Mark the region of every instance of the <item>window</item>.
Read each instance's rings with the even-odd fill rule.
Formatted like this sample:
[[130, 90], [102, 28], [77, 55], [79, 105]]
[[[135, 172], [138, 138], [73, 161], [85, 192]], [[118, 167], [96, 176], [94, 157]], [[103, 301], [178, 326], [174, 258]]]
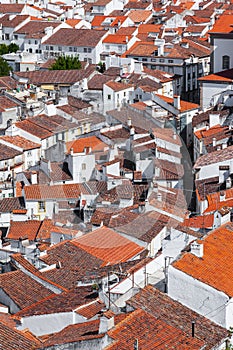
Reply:
[[84, 52], [87, 52], [87, 48], [84, 48]]
[[222, 69], [229, 69], [230, 67], [230, 57], [228, 55], [224, 55], [222, 58]]
[[43, 201], [39, 201], [38, 204], [38, 211], [40, 212], [44, 212], [45, 210], [45, 202]]
[[72, 52], [73, 50], [73, 48], [71, 47], [69, 47], [69, 51]]
[[60, 46], [58, 46], [58, 51], [62, 51], [62, 47]]
[[142, 58], [143, 63], [144, 62], [147, 62], [147, 58]]
[[173, 63], [173, 60], [169, 59], [168, 62], [169, 63]]
[[32, 156], [32, 152], [30, 151], [28, 151], [27, 154], [27, 156]]
[[46, 46], [46, 50], [49, 50], [49, 46]]
[[90, 48], [88, 48], [88, 53], [91, 53], [92, 51], [92, 49]]
[[14, 35], [14, 39], [17, 40], [18, 39], [18, 35]]
[[126, 96], [126, 92], [124, 92], [124, 98]]
[[53, 46], [50, 46], [50, 50], [53, 51]]
[[110, 46], [108, 45], [105, 46], [107, 51], [108, 50], [110, 49]]
[[77, 52], [77, 47], [74, 47], [73, 50], [75, 52]]
[[160, 62], [162, 63], [166, 61], [163, 59], [159, 59], [159, 63]]
[[37, 40], [35, 40], [35, 44], [39, 43], [37, 41]]
[[8, 40], [9, 40], [9, 34], [5, 34], [5, 39]]
[[108, 95], [108, 100], [111, 100], [111, 95]]
[[82, 163], [82, 170], [86, 170], [86, 163]]
[[31, 40], [28, 40], [28, 44], [31, 44]]

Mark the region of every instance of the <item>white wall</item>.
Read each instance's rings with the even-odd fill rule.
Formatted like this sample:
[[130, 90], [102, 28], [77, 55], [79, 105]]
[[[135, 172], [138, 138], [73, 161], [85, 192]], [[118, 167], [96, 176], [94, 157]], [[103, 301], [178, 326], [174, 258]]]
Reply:
[[[220, 325], [226, 328], [230, 328], [226, 318], [226, 304], [229, 300], [228, 296], [222, 292], [215, 289], [207, 285], [177, 269], [170, 265], [168, 269], [168, 294], [171, 298], [176, 300], [195, 311]], [[231, 317], [227, 318], [232, 321]]]
[[222, 57], [223, 55], [227, 55], [230, 56], [230, 68], [232, 68], [233, 66], [233, 52], [232, 47], [233, 43], [233, 39], [229, 39], [221, 37], [222, 38], [216, 38], [214, 39], [213, 52], [214, 57], [213, 66], [213, 71], [214, 73], [222, 71]]

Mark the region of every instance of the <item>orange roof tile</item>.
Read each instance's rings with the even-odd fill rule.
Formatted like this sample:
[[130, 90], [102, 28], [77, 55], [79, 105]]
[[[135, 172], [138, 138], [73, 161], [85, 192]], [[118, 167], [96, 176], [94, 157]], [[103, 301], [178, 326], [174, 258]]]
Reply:
[[[182, 100], [180, 100], [180, 112], [183, 112], [194, 109], [198, 109], [200, 106], [197, 104]], [[169, 104], [174, 105], [174, 99], [170, 98], [169, 97], [157, 94], [156, 95], [158, 96], [163, 100]]]
[[35, 200], [56, 199], [79, 198], [81, 191], [82, 186], [79, 184], [63, 184], [61, 185], [35, 185], [25, 186], [24, 189], [26, 200]]
[[73, 152], [76, 153], [82, 153], [86, 150], [85, 149], [89, 152], [93, 152], [103, 150], [107, 145], [102, 141], [95, 136], [91, 136], [89, 137], [81, 138], [77, 140], [68, 142], [66, 144], [67, 151], [69, 154], [72, 148], [73, 150]]
[[108, 333], [110, 337], [114, 339], [113, 343], [107, 346], [105, 350], [133, 349], [136, 338], [138, 341], [139, 349], [155, 350], [174, 349], [187, 350], [191, 349], [194, 350], [198, 350], [202, 348], [204, 344], [204, 341], [191, 336], [177, 327], [172, 326], [160, 319], [141, 309], [138, 309], [129, 314], [124, 320], [119, 323], [112, 329]]
[[211, 215], [207, 215], [195, 216], [191, 218], [185, 219], [183, 223], [182, 222], [182, 226], [190, 227], [195, 228], [212, 228], [214, 223], [214, 214], [209, 214]]
[[132, 37], [132, 36], [121, 35], [115, 34], [109, 34], [103, 41], [103, 43], [107, 43], [120, 44], [127, 44], [128, 42]]
[[213, 231], [199, 243], [203, 244], [203, 248], [204, 253], [202, 258], [199, 258], [191, 253], [185, 253], [180, 259], [173, 263], [173, 267], [178, 269], [198, 280], [213, 287], [214, 288], [227, 294], [228, 296], [233, 297], [233, 286], [232, 282], [233, 262], [232, 256], [233, 244], [233, 223], [228, 223]]
[[26, 238], [32, 241], [34, 241], [36, 238], [39, 228], [41, 224], [41, 221], [37, 220], [30, 220], [28, 221], [22, 221], [24, 222], [18, 221], [11, 221], [10, 227], [9, 231], [7, 235], [7, 239], [18, 240], [21, 238]]
[[73, 244], [81, 248], [96, 257], [104, 261], [103, 266], [110, 264], [114, 264], [126, 261], [131, 259], [141, 253], [145, 249], [135, 243], [122, 236], [116, 232], [104, 226], [100, 228], [93, 231], [79, 238], [72, 240]]
[[219, 18], [215, 23], [213, 27], [209, 32], [210, 34], [215, 33], [231, 33], [233, 32], [233, 28], [232, 23], [233, 25], [232, 18], [232, 14], [222, 14]]
[[128, 16], [133, 22], [137, 23], [144, 22], [150, 18], [152, 14], [152, 11], [146, 10], [132, 10], [128, 15]]
[[75, 26], [82, 20], [80, 19], [67, 19], [65, 23], [71, 26], [71, 27], [75, 28]]

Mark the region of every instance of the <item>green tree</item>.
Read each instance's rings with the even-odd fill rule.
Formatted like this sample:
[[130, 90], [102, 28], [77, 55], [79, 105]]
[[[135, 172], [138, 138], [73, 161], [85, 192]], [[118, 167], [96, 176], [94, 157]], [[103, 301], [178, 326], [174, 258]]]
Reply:
[[8, 46], [5, 44], [0, 44], [0, 55], [3, 55], [8, 53], [9, 51], [8, 50]]
[[6, 76], [10, 74], [10, 72], [12, 69], [5, 60], [1, 57], [0, 58], [0, 76]]
[[50, 70], [66, 70], [77, 69], [81, 69], [81, 63], [78, 56], [72, 57], [74, 56], [59, 56], [51, 67]]
[[11, 43], [8, 47], [8, 51], [9, 53], [16, 52], [19, 50], [19, 46], [17, 44], [13, 43]]

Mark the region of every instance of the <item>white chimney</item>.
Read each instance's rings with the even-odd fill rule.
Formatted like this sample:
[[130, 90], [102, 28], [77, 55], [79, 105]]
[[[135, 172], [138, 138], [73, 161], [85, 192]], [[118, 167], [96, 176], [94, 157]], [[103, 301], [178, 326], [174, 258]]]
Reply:
[[226, 149], [227, 147], [227, 143], [225, 141], [222, 145], [222, 149]]
[[220, 124], [220, 120], [219, 119], [220, 115], [218, 114], [210, 113], [209, 116], [209, 121], [210, 127], [216, 126], [216, 125]]
[[127, 122], [127, 124], [130, 128], [132, 126], [132, 122], [131, 117], [128, 117]]
[[220, 202], [225, 201], [225, 193], [226, 192], [222, 191], [220, 193]]
[[203, 257], [204, 249], [203, 243], [202, 243], [195, 242], [191, 243], [191, 253], [196, 256], [200, 258]]
[[180, 96], [178, 95], [174, 95], [174, 99], [173, 103], [175, 108], [179, 110], [180, 110]]
[[31, 174], [31, 184], [37, 184], [38, 183], [37, 178], [37, 172], [36, 171], [32, 171]]
[[162, 202], [162, 194], [161, 193], [157, 193], [157, 200], [161, 202]]
[[114, 327], [114, 317], [108, 318], [105, 316], [101, 316], [100, 319], [99, 330], [99, 334], [105, 333], [109, 330]]
[[212, 141], [212, 144], [214, 148], [216, 145], [216, 138], [214, 137]]

